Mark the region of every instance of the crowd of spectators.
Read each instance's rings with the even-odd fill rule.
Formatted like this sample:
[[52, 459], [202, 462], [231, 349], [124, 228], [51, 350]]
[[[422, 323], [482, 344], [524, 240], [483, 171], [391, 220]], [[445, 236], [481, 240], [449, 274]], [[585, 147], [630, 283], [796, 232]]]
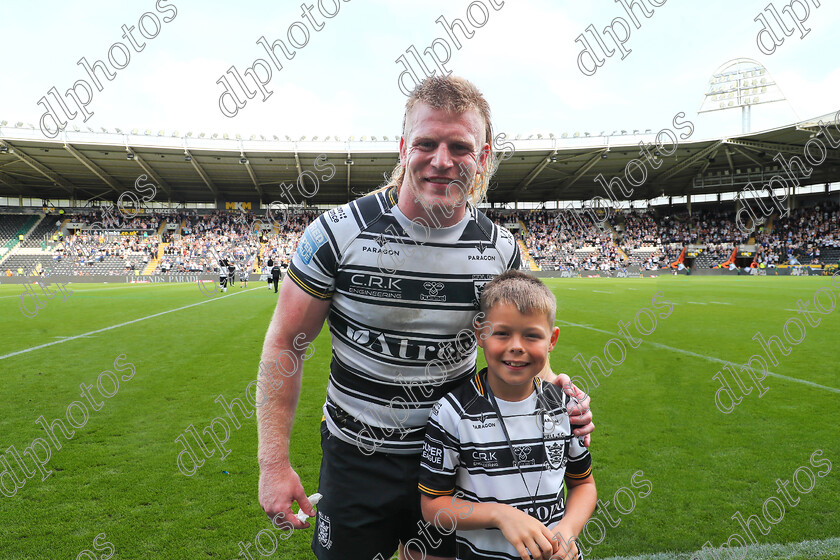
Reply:
[[318, 217], [318, 213], [310, 211], [289, 214], [285, 217], [284, 230], [281, 235], [274, 235], [269, 238], [265, 246], [263, 257], [263, 261], [267, 262], [270, 259], [280, 264], [281, 268], [287, 268], [289, 264], [291, 257], [296, 249], [298, 241], [307, 225], [313, 220]]
[[661, 234], [656, 222], [650, 214], [636, 211], [631, 211], [624, 215], [623, 239], [622, 244], [622, 249], [636, 249], [644, 247], [659, 247], [662, 243]]
[[134, 215], [113, 205], [97, 207], [68, 216], [71, 222], [84, 224], [95, 229], [108, 230], [148, 230], [157, 231], [161, 223], [178, 223], [185, 217], [189, 215], [195, 215], [195, 212], [184, 211], [177, 213], [168, 213], [164, 214], [156, 212], [140, 215]]
[[[590, 215], [570, 210], [488, 210], [487, 214], [494, 221], [511, 229], [538, 266], [545, 270], [615, 271], [634, 265], [646, 270], [665, 267], [677, 260], [684, 248], [701, 246], [702, 266], [715, 266], [729, 259], [733, 249], [755, 238], [757, 265], [769, 266], [819, 263], [827, 251], [832, 255], [840, 251], [840, 212], [836, 203], [825, 202], [820, 206], [793, 210], [788, 217], [774, 216], [771, 227], [764, 225], [750, 235], [740, 231], [730, 213], [708, 210], [664, 213], [632, 211], [614, 213], [607, 223], [595, 222]], [[219, 258], [230, 258], [239, 268], [260, 271], [270, 258], [286, 268], [305, 228], [320, 213], [312, 211], [284, 215], [282, 224], [250, 214], [218, 211], [203, 215], [194, 211], [126, 217], [111, 207], [68, 216], [70, 221], [94, 227], [90, 230], [80, 230], [61, 239], [52, 249], [55, 262], [72, 263], [75, 272], [83, 275], [90, 266], [106, 262], [111, 273], [142, 269], [158, 255], [160, 244], [165, 242], [155, 273], [198, 273], [217, 272]]]
[[160, 238], [156, 235], [110, 235], [93, 231], [66, 236], [54, 249], [53, 258], [56, 263], [63, 262], [72, 262], [75, 268], [82, 268], [104, 262], [109, 257], [119, 258], [124, 264], [124, 270], [134, 270], [148, 263], [157, 252]]
[[772, 233], [762, 232], [756, 236], [757, 261], [769, 266], [788, 262], [792, 264], [820, 264], [822, 252], [829, 248], [840, 248], [840, 212], [837, 205], [829, 202], [816, 207], [794, 209], [785, 217], [776, 216], [773, 222]]
[[763, 227], [750, 234], [740, 231], [731, 214], [719, 211], [678, 212], [660, 216], [653, 212], [628, 211], [615, 213], [606, 224], [597, 225], [586, 212], [573, 215], [571, 210], [541, 210], [519, 211], [491, 210], [487, 214], [499, 224], [520, 223], [525, 227], [516, 231], [536, 263], [544, 270], [618, 270], [631, 265], [650, 270], [666, 267], [678, 259], [682, 250], [690, 245], [703, 247], [703, 261], [708, 266], [715, 266], [727, 261], [736, 247], [746, 244], [755, 235], [757, 262], [803, 264], [818, 263], [826, 247], [840, 248], [839, 212], [836, 205], [824, 205], [820, 207], [795, 210], [786, 218], [776, 217], [771, 234]]

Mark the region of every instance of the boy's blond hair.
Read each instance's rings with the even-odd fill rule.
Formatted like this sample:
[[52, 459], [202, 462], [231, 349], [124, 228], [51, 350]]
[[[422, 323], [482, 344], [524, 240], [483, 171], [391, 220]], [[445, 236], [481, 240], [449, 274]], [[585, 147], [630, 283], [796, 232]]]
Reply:
[[[493, 135], [489, 104], [476, 86], [464, 78], [452, 75], [441, 77], [436, 75], [423, 80], [412, 92], [407, 101], [403, 124], [403, 137], [408, 141], [408, 116], [418, 103], [424, 103], [435, 109], [443, 109], [456, 115], [474, 109], [482, 119], [485, 131], [483, 142], [491, 146], [482, 170], [483, 174], [476, 174], [473, 184], [468, 186], [469, 201], [474, 205], [481, 201], [486, 193], [492, 173], [495, 168], [495, 157], [493, 153]], [[404, 177], [404, 170], [402, 163], [398, 162], [392, 172], [386, 185], [377, 191], [392, 187], [401, 188]]]
[[515, 306], [520, 313], [526, 314], [536, 312], [544, 313], [548, 319], [550, 328], [554, 327], [556, 311], [556, 301], [554, 296], [547, 286], [538, 278], [516, 270], [509, 270], [496, 277], [483, 288], [480, 299], [480, 309], [486, 316], [492, 308], [502, 303], [508, 303]]

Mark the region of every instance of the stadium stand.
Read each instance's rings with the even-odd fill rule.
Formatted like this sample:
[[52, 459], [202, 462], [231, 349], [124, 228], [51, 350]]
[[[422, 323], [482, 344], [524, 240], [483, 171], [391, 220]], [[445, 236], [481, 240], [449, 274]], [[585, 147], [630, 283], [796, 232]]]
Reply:
[[18, 215], [0, 214], [0, 246], [4, 246], [11, 241], [18, 244], [18, 235], [24, 234], [33, 223], [37, 216], [29, 215]]
[[[519, 234], [529, 254], [542, 270], [616, 270], [635, 265], [646, 271], [666, 267], [677, 260], [683, 248], [692, 247], [693, 267], [703, 269], [713, 268], [728, 260], [735, 248], [749, 246], [750, 236], [740, 230], [730, 216], [718, 210], [699, 210], [690, 215], [686, 212], [662, 214], [654, 210], [643, 213], [637, 211], [617, 212], [602, 228], [598, 228], [586, 213], [571, 217], [571, 211], [534, 210], [529, 212], [517, 211], [492, 211], [487, 214], [498, 223], [503, 224], [518, 221], [524, 225]], [[837, 207], [824, 204], [820, 208], [794, 210], [789, 217], [782, 219], [776, 216], [776, 228], [773, 234], [766, 227], [757, 237], [759, 259], [774, 264], [785, 263], [792, 255], [800, 264], [836, 264], [840, 253], [840, 233]]]
[[[824, 200], [817, 206], [795, 209], [786, 217], [774, 215], [751, 236], [739, 230], [730, 214], [717, 210], [674, 211], [669, 208], [615, 212], [605, 223], [595, 222], [590, 214], [567, 210], [532, 210], [488, 209], [487, 214], [496, 222], [513, 230], [523, 251], [523, 268], [535, 270], [615, 271], [635, 267], [643, 271], [669, 267], [686, 249], [686, 265], [696, 269], [711, 269], [727, 262], [734, 250], [738, 250], [737, 266], [773, 267], [788, 264], [837, 265], [840, 258], [840, 209], [837, 204]], [[219, 256], [227, 255], [242, 268], [258, 273], [269, 258], [286, 267], [305, 227], [320, 214], [314, 210], [289, 215], [281, 227], [254, 214], [222, 211], [184, 211], [173, 214], [153, 214], [128, 217], [99, 209], [66, 215], [63, 221], [51, 214], [40, 220], [22, 244], [16, 237], [31, 229], [40, 216], [26, 215], [3, 215], [0, 221], [0, 240], [14, 248], [2, 263], [3, 270], [24, 270], [26, 274], [111, 275], [149, 275], [217, 272]], [[121, 228], [124, 235], [105, 235], [100, 229], [105, 222], [108, 228]], [[74, 232], [67, 224], [85, 224]]]

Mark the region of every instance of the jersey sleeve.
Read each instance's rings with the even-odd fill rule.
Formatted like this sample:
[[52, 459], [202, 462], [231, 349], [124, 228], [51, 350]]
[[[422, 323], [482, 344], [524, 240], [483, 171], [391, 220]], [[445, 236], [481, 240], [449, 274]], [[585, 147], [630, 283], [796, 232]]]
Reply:
[[335, 288], [335, 280], [339, 258], [339, 249], [335, 241], [335, 236], [323, 215], [308, 225], [300, 237], [297, 247], [290, 264], [287, 275], [295, 284], [309, 294], [318, 299], [327, 300], [331, 299]]
[[569, 460], [566, 467], [565, 476], [571, 479], [580, 480], [586, 478], [592, 474], [591, 467], [591, 456], [588, 450], [583, 443], [583, 438], [573, 436], [569, 448]]
[[424, 495], [435, 497], [455, 494], [456, 471], [460, 462], [460, 444], [458, 434], [458, 428], [459, 416], [445, 396], [434, 405], [427, 426], [421, 461], [418, 489]]

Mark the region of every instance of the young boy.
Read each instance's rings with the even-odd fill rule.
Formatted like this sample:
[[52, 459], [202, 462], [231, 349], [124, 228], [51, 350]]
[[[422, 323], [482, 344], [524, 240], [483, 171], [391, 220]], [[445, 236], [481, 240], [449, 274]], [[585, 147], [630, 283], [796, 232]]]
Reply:
[[[433, 407], [426, 433], [419, 480], [423, 517], [445, 535], [457, 530], [457, 559], [582, 559], [574, 541], [596, 506], [596, 488], [591, 472], [591, 459], [586, 447], [571, 434], [567, 406], [576, 404], [559, 388], [538, 378], [560, 333], [554, 323], [556, 304], [553, 294], [539, 279], [511, 269], [485, 285], [480, 298], [480, 309], [487, 321], [476, 323], [476, 340], [483, 349], [488, 366], [446, 395]], [[563, 494], [568, 485], [568, 499]]]

